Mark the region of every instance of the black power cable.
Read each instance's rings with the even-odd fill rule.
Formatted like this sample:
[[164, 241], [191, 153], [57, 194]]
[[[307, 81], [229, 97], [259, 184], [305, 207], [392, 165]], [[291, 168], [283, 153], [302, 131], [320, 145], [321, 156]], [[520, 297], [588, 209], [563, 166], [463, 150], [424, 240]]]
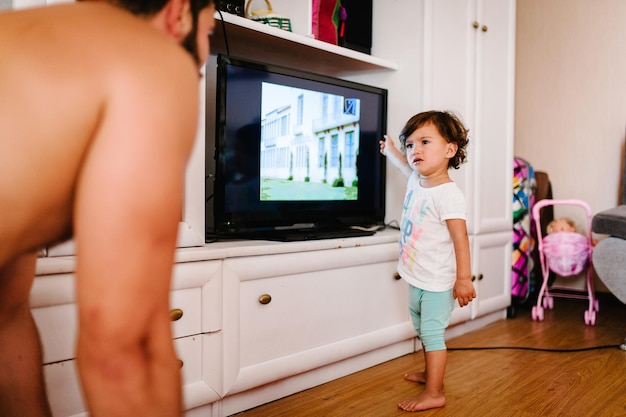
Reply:
[[498, 346], [476, 347], [469, 347], [447, 348], [448, 351], [461, 351], [484, 350], [523, 350], [544, 352], [557, 353], [568, 353], [589, 351], [593, 350], [612, 349], [617, 349], [626, 350], [626, 343], [622, 345], [604, 345], [581, 348], [564, 349], [554, 348], [541, 348], [521, 346]]
[[227, 36], [227, 32], [225, 23], [223, 15], [221, 10], [218, 9], [217, 11], [220, 17], [223, 34], [226, 51], [226, 55], [230, 55], [230, 51]]

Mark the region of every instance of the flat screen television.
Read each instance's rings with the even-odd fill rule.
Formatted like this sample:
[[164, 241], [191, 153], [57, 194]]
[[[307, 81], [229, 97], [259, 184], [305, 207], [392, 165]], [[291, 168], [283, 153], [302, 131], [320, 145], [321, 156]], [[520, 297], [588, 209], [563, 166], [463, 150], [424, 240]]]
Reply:
[[385, 89], [283, 67], [221, 55], [218, 59], [216, 95], [216, 168], [213, 199], [214, 231], [210, 232], [211, 237], [227, 237], [275, 240], [300, 240], [371, 234], [384, 225], [385, 205], [385, 161], [379, 150], [378, 142], [386, 132], [387, 106], [387, 93]]

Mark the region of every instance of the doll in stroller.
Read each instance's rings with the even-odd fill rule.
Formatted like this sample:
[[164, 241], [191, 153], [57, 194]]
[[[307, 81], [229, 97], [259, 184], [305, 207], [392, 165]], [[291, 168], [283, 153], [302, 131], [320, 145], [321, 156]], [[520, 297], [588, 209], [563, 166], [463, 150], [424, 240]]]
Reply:
[[[593, 281], [592, 257], [593, 245], [591, 230], [592, 211], [586, 202], [578, 200], [560, 200], [544, 199], [535, 204], [533, 208], [533, 218], [536, 224], [538, 248], [542, 274], [542, 282], [536, 305], [532, 309], [532, 319], [541, 322], [544, 318], [544, 309], [552, 309], [554, 305], [554, 297], [583, 299], [588, 300], [588, 307], [584, 313], [584, 321], [586, 325], [595, 325], [597, 313], [599, 309], [599, 303], [595, 296]], [[587, 227], [586, 234], [579, 233], [570, 219], [564, 218], [557, 218], [548, 225], [546, 236], [542, 236], [540, 221], [541, 208], [551, 205], [569, 205], [578, 206], [584, 210], [587, 218]], [[551, 271], [559, 277], [572, 277], [581, 273], [586, 268], [586, 289], [581, 291], [568, 288], [562, 288], [552, 287], [549, 283]]]

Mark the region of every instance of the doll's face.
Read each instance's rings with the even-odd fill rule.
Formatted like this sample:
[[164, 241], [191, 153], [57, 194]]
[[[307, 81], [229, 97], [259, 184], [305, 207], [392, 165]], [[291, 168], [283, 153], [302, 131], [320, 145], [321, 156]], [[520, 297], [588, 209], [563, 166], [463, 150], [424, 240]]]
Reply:
[[568, 220], [564, 219], [556, 219], [551, 221], [547, 228], [548, 233], [567, 232], [575, 232], [575, 228]]

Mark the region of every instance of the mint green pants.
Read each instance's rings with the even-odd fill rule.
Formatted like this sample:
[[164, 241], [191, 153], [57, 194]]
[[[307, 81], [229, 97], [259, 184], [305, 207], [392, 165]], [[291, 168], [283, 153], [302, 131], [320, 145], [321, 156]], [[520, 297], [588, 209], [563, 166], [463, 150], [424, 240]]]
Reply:
[[441, 292], [434, 292], [422, 290], [413, 286], [409, 286], [409, 309], [415, 329], [423, 345], [426, 352], [446, 349], [444, 337], [444, 333], [449, 324], [451, 314], [454, 308], [454, 302], [452, 290]]

